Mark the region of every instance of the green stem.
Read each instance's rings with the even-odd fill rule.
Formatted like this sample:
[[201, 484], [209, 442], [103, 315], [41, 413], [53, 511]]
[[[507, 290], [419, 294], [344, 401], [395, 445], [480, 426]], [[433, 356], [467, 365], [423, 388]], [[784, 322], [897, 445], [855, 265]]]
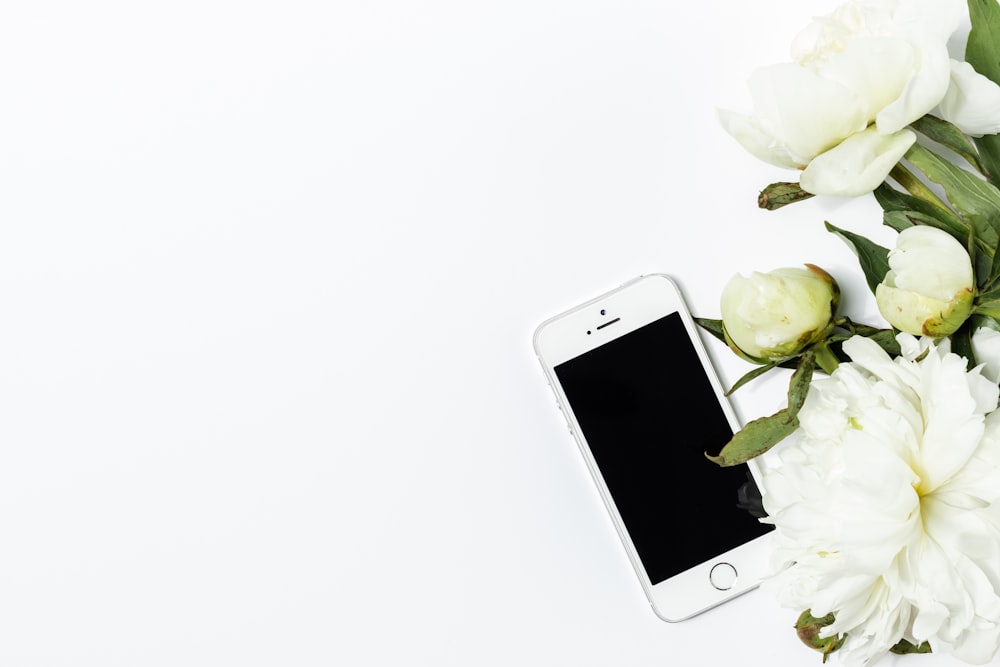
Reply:
[[889, 175], [912, 195], [952, 215], [951, 209], [911, 172], [900, 163], [896, 163]]
[[813, 347], [815, 354], [815, 359], [820, 368], [829, 375], [833, 373], [839, 365], [839, 361], [836, 356], [829, 347], [828, 341], [824, 340]]

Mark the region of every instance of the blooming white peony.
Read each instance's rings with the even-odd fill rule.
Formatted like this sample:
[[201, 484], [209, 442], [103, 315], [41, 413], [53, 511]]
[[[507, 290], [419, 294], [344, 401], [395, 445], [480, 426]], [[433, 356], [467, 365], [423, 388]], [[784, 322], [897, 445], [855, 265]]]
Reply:
[[939, 113], [971, 135], [997, 131], [1000, 87], [950, 58], [946, 45], [967, 11], [963, 0], [858, 0], [844, 4], [829, 16], [816, 19], [795, 38], [791, 51], [793, 62], [776, 64], [756, 70], [749, 80], [754, 115], [720, 111], [721, 125], [754, 156], [781, 167], [803, 169], [799, 185], [812, 194], [851, 196], [862, 195], [876, 188], [915, 141], [915, 134], [905, 127], [941, 105]]
[[853, 361], [841, 364], [831, 376], [815, 379], [799, 416], [798, 438], [780, 449], [778, 462], [764, 472], [764, 505], [775, 525], [775, 575], [764, 583], [784, 605], [819, 616], [832, 612], [837, 619], [822, 635], [847, 634], [838, 658], [846, 665], [869, 665], [903, 638], [916, 644], [927, 640], [935, 653], [950, 653], [965, 661], [980, 664], [990, 660], [1000, 642], [1000, 455], [1000, 416], [997, 385], [975, 370], [968, 372], [965, 358], [950, 353], [947, 338], [937, 343], [900, 333], [902, 356], [893, 360], [873, 341], [858, 336], [846, 341], [843, 348]]

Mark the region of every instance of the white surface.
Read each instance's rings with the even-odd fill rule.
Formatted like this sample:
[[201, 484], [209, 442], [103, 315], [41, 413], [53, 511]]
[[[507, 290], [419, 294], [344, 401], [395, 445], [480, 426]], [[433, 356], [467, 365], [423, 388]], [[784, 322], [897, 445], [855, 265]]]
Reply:
[[[852, 254], [821, 226], [824, 220], [885, 240], [874, 201], [813, 201], [769, 214], [755, 209], [757, 190], [789, 175], [755, 161], [719, 130], [713, 106], [739, 97], [752, 67], [783, 58], [794, 29], [833, 3], [719, 1], [685, 4], [611, 1], [231, 2], [11, 2], [0, 25], [0, 265], [2, 452], [0, 463], [0, 665], [626, 665], [819, 664], [790, 631], [796, 615], [759, 590], [682, 625], [665, 624], [648, 607], [530, 349], [538, 322], [639, 274], [659, 271], [675, 275], [697, 315], [716, 317], [718, 293], [732, 273], [813, 262], [835, 273], [845, 290], [845, 312], [870, 321], [874, 308]], [[780, 376], [741, 391], [734, 401], [744, 420], [780, 406], [786, 381]], [[732, 382], [748, 368], [711, 342], [722, 378]], [[952, 661], [935, 656], [898, 661], [940, 666]]]

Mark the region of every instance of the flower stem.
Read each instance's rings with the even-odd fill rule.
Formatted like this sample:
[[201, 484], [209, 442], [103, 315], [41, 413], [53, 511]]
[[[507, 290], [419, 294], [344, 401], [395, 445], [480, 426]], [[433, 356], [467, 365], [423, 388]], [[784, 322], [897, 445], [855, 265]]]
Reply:
[[839, 361], [836, 356], [829, 347], [828, 341], [824, 341], [814, 346], [815, 356], [817, 365], [825, 372], [829, 375], [833, 373], [839, 365]]
[[952, 213], [951, 209], [911, 172], [898, 162], [891, 170], [889, 175], [912, 195], [950, 214]]

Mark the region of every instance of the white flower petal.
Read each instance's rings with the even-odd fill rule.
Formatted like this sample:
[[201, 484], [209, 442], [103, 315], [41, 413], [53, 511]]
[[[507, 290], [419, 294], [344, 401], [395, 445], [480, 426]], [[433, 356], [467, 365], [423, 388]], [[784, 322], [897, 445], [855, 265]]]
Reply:
[[915, 134], [907, 129], [888, 135], [882, 135], [873, 127], [849, 137], [838, 145], [813, 159], [800, 176], [800, 187], [813, 194], [840, 196], [856, 196], [870, 192], [885, 180], [891, 170], [916, 140]]
[[965, 248], [948, 233], [926, 225], [917, 225], [903, 230], [898, 236], [895, 247], [889, 252], [888, 260], [894, 277], [893, 286], [901, 289], [914, 291], [942, 301], [949, 301], [957, 292], [974, 286], [974, 276], [968, 253]]
[[717, 114], [723, 129], [739, 142], [745, 149], [760, 160], [776, 166], [792, 169], [798, 169], [803, 167], [805, 163], [796, 161], [791, 155], [786, 147], [777, 139], [763, 129], [756, 118], [726, 110], [718, 110]]
[[751, 76], [748, 82], [755, 112], [764, 131], [778, 138], [795, 160], [802, 164], [808, 163], [812, 158], [836, 145], [845, 138], [864, 129], [868, 123], [864, 106], [854, 93], [837, 82], [823, 78], [811, 71], [793, 64], [782, 63], [758, 69]]
[[977, 137], [1000, 132], [1000, 86], [978, 72], [967, 62], [951, 60], [950, 85], [939, 106], [939, 112], [942, 118], [955, 124], [964, 133]]
[[981, 327], [974, 332], [972, 338], [972, 346], [978, 362], [983, 364], [983, 375], [995, 383], [1000, 382], [1000, 332], [987, 327]]
[[[928, 372], [924, 376], [920, 399], [925, 419], [925, 428], [920, 444], [920, 462], [917, 471], [921, 478], [920, 487], [923, 494], [934, 491], [965, 466], [979, 445], [985, 430], [983, 413], [977, 410], [978, 404], [970, 389], [965, 359], [956, 355], [947, 355], [943, 358], [936, 354], [928, 355], [924, 365]], [[994, 395], [993, 408], [996, 404]]]
[[919, 67], [896, 100], [882, 109], [876, 116], [876, 124], [880, 133], [887, 134], [895, 133], [935, 108], [946, 93], [950, 82], [950, 58], [945, 43], [925, 41], [917, 44]]
[[967, 5], [963, 0], [907, 0], [903, 2], [891, 1], [894, 11], [891, 21], [895, 34], [904, 35], [915, 41], [926, 39], [937, 41], [947, 41], [958, 27], [963, 18], [967, 18]]
[[[816, 66], [817, 73], [824, 78], [832, 80], [855, 92], [865, 107], [865, 120], [869, 123], [875, 120], [876, 113], [894, 102], [904, 91], [917, 66], [917, 55], [912, 45], [904, 40], [881, 35], [858, 37], [848, 43], [845, 48]], [[871, 65], [878, 62], [878, 66]]]

